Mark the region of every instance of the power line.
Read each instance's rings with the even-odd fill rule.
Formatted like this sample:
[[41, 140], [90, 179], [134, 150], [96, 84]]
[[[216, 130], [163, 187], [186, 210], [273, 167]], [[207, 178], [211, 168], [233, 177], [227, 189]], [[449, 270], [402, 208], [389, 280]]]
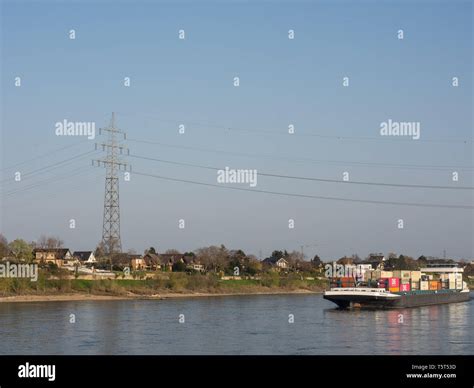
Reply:
[[173, 178], [152, 174], [139, 172], [135, 171], [134, 174], [158, 179], [191, 184], [216, 188], [240, 191], [259, 193], [269, 194], [290, 197], [306, 198], [347, 202], [385, 205], [408, 206], [417, 207], [440, 208], [465, 209], [472, 210], [474, 206], [464, 205], [438, 204], [421, 203], [401, 202], [388, 201], [366, 200], [346, 198], [327, 196], [320, 196], [291, 193], [278, 192], [274, 191], [242, 188], [238, 187], [232, 187], [183, 179]]
[[84, 143], [89, 140], [86, 140], [88, 139], [82, 141], [65, 146], [48, 152], [32, 158], [22, 162], [17, 163], [8, 167], [3, 167], [5, 168], [0, 169], [0, 172], [14, 168], [21, 165], [29, 163], [29, 162], [44, 158], [53, 154], [78, 145]]
[[[96, 150], [92, 150], [74, 156], [52, 164], [42, 167], [33, 170], [21, 175], [22, 179], [26, 177], [39, 172], [40, 174], [48, 172], [58, 167], [59, 166], [64, 166], [70, 164], [69, 162], [73, 161], [74, 160], [79, 159], [87, 155], [97, 152]], [[10, 182], [12, 178], [8, 178], [1, 181], [0, 182], [1, 183]]]
[[[474, 190], [474, 187], [468, 186], [452, 186], [430, 185], [408, 184], [387, 183], [383, 183], [360, 181], [348, 181], [322, 178], [306, 177], [258, 172], [258, 176], [265, 176], [269, 177], [289, 179], [311, 181], [331, 183], [364, 185], [394, 187], [412, 188], [435, 189], [469, 190]], [[201, 165], [153, 158], [135, 155], [130, 155], [130, 157], [158, 162], [204, 169], [216, 171], [217, 170], [221, 170], [222, 168]]]
[[170, 148], [183, 149], [201, 152], [206, 152], [219, 154], [240, 156], [256, 158], [262, 158], [278, 160], [282, 160], [299, 163], [304, 162], [308, 162], [318, 164], [331, 164], [348, 166], [351, 165], [359, 165], [369, 167], [408, 169], [439, 170], [454, 169], [464, 170], [469, 169], [474, 169], [474, 166], [450, 165], [428, 165], [406, 164], [398, 164], [384, 163], [351, 161], [329, 160], [320, 160], [308, 158], [294, 158], [263, 154], [256, 154], [222, 150], [218, 150], [200, 147], [178, 145], [170, 144], [154, 141], [132, 138], [134, 139], [126, 139], [133, 142], [160, 146]]
[[4, 194], [3, 197], [7, 197], [13, 195], [22, 194], [23, 192], [27, 192], [38, 187], [67, 178], [76, 177], [83, 174], [89, 174], [96, 170], [85, 170], [82, 166], [77, 169], [70, 171], [63, 175], [52, 177], [48, 179], [43, 180], [34, 183], [28, 186], [12, 190]]
[[[48, 193], [48, 199], [55, 198], [62, 193], [66, 189], [74, 191], [76, 189], [83, 187], [85, 182], [93, 182], [98, 181], [104, 179], [102, 178], [104, 177], [91, 175], [81, 181], [81, 183], [77, 184], [68, 185], [64, 187], [57, 189], [56, 189], [52, 192], [46, 192], [47, 195]], [[5, 198], [6, 201], [18, 198], [17, 196], [10, 196]], [[89, 173], [91, 172], [90, 170]]]
[[[376, 141], [403, 142], [414, 141], [410, 138], [383, 136], [378, 137], [362, 136], [350, 136], [334, 134], [326, 134], [311, 132], [296, 131], [290, 135], [286, 129], [280, 131], [259, 129], [255, 128], [244, 128], [231, 126], [227, 126], [220, 124], [208, 122], [207, 123], [194, 120], [177, 120], [165, 119], [154, 116], [140, 116], [142, 117], [157, 121], [179, 124], [189, 124], [212, 129], [218, 129], [230, 132], [230, 131], [246, 133], [250, 133], [272, 135], [314, 137], [325, 139], [357, 141]], [[472, 139], [440, 138], [438, 139], [419, 139], [415, 142], [440, 143], [456, 143], [469, 144], [474, 142]], [[121, 113], [122, 115], [129, 116], [137, 116], [126, 113]]]
[[[283, 131], [279, 132], [271, 130], [251, 129], [234, 128], [230, 127], [226, 130], [247, 133], [267, 134], [274, 135], [311, 137], [315, 137], [323, 139], [350, 141], [373, 141], [406, 142], [413, 142], [414, 140], [409, 137], [405, 138], [401, 137], [386, 136], [380, 137], [371, 137], [336, 135], [326, 135], [317, 133], [301, 132], [295, 132], [291, 135], [287, 132]], [[417, 139], [416, 142], [427, 143], [456, 143], [469, 144], [474, 141], [471, 139], [455, 139], [445, 138], [443, 139]]]

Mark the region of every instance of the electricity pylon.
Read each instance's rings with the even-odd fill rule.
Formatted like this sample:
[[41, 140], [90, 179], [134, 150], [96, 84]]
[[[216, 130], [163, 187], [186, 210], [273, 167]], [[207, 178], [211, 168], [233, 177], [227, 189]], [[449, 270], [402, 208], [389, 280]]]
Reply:
[[92, 161], [93, 165], [101, 166], [106, 168], [103, 220], [102, 241], [108, 254], [121, 253], [122, 249], [120, 230], [120, 212], [119, 189], [119, 181], [118, 172], [122, 170], [125, 171], [130, 171], [131, 167], [120, 158], [120, 155], [129, 154], [129, 150], [123, 144], [119, 142], [118, 138], [123, 136], [124, 141], [126, 138], [126, 133], [115, 127], [115, 115], [113, 112], [109, 127], [99, 129], [99, 135], [103, 131], [107, 132], [108, 138], [106, 143], [95, 143], [96, 150], [100, 147], [107, 152], [105, 159], [97, 159]]

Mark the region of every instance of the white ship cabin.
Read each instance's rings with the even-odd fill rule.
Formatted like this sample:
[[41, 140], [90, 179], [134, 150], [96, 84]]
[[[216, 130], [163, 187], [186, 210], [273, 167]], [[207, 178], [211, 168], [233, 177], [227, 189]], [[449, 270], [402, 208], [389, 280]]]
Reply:
[[428, 265], [428, 267], [424, 268], [420, 268], [421, 273], [462, 273], [464, 272], [463, 268], [459, 268], [457, 264], [455, 263], [451, 264], [447, 264], [446, 263], [442, 264], [436, 264]]

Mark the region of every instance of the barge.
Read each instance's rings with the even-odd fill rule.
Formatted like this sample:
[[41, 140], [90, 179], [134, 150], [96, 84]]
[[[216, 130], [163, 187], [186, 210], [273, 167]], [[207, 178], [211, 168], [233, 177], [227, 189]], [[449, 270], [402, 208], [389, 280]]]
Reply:
[[[406, 308], [461, 302], [465, 302], [470, 300], [470, 292], [465, 281], [455, 282], [453, 287], [449, 289], [449, 281], [446, 281], [447, 287], [443, 288], [443, 280], [427, 280], [431, 285], [431, 289], [415, 289], [400, 283], [397, 289], [390, 284], [404, 281], [400, 278], [389, 278], [388, 281], [381, 279], [376, 279], [376, 286], [367, 286], [367, 283], [374, 285], [370, 281], [358, 285], [354, 280], [354, 286], [349, 286], [346, 280], [341, 287], [341, 282], [333, 283], [335, 286], [324, 292], [324, 298], [336, 304], [342, 309], [353, 308], [387, 309]], [[443, 274], [448, 279], [449, 273], [453, 273], [452, 277], [461, 275], [463, 269], [455, 268], [428, 268], [428, 269], [417, 271], [411, 271], [421, 273], [420, 278], [424, 277], [432, 279], [434, 274]], [[409, 279], [409, 284], [416, 285]], [[434, 283], [440, 284], [433, 289], [435, 285]], [[417, 284], [422, 284], [419, 280]], [[408, 271], [398, 271], [401, 272], [410, 272]]]

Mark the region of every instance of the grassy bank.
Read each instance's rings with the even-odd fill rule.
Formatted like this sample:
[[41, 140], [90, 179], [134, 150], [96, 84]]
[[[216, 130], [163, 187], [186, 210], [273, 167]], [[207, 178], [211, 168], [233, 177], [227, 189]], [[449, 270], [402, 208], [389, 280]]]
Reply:
[[272, 274], [266, 274], [258, 279], [222, 280], [213, 275], [209, 275], [177, 273], [172, 273], [165, 275], [161, 274], [149, 279], [104, 279], [100, 280], [72, 279], [65, 278], [61, 279], [49, 279], [45, 274], [41, 274], [35, 283], [27, 279], [12, 279], [6, 278], [0, 279], [0, 297], [5, 297], [21, 295], [49, 295], [76, 294], [126, 296], [150, 296], [158, 294], [190, 294], [194, 293], [207, 294], [245, 294], [275, 292], [288, 292], [300, 290], [317, 292], [326, 289], [326, 280], [306, 280], [295, 274], [284, 275]]

